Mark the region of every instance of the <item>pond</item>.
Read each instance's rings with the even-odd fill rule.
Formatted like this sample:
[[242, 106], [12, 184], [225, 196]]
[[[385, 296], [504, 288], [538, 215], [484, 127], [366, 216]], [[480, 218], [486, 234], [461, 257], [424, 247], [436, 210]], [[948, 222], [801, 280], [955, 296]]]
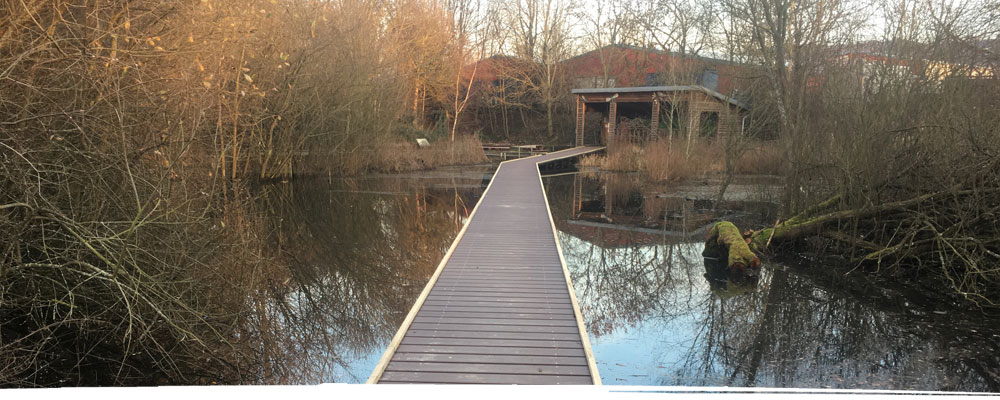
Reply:
[[486, 166], [446, 168], [428, 172], [386, 175], [372, 175], [349, 179], [308, 178], [290, 182], [265, 185], [258, 190], [255, 220], [263, 222], [267, 238], [267, 250], [275, 253], [275, 262], [287, 266], [292, 275], [283, 282], [291, 288], [272, 296], [265, 306], [269, 311], [260, 313], [282, 325], [265, 354], [282, 365], [270, 368], [280, 375], [265, 381], [269, 383], [317, 383], [326, 382], [365, 383], [388, 344], [483, 192], [496, 167]]
[[716, 206], [702, 199], [715, 194], [700, 183], [672, 188], [653, 188], [638, 174], [578, 173], [545, 177], [544, 181], [556, 226], [604, 385], [737, 386], [977, 391], [1000, 390], [1000, 337], [995, 320], [976, 314], [925, 303], [904, 288], [880, 289], [858, 274], [845, 274], [850, 268], [834, 265], [818, 265], [803, 259], [781, 263], [765, 262], [757, 284], [734, 284], [712, 274], [702, 254], [705, 229], [713, 222], [724, 218], [746, 227], [773, 224], [777, 206], [773, 201], [772, 187], [759, 180], [747, 179], [732, 188], [725, 202]]
[[[571, 173], [544, 177], [544, 184], [604, 385], [738, 386], [1000, 391], [1000, 340], [994, 319], [925, 302], [904, 289], [873, 285], [861, 274], [845, 274], [842, 266], [817, 265], [804, 258], [766, 263], [756, 284], [737, 284], [709, 275], [702, 255], [704, 230], [718, 219], [732, 220], [740, 227], [773, 224], [777, 211], [775, 187], [767, 178], [745, 177], [732, 186], [723, 205], [710, 203], [715, 187], [702, 181], [668, 188], [651, 186], [639, 174]], [[436, 171], [342, 179], [316, 178], [263, 186], [258, 194], [258, 219], [266, 222], [269, 246], [292, 272], [292, 289], [268, 305], [281, 325], [284, 358], [296, 360], [283, 367], [286, 378], [274, 380], [280, 383], [364, 382], [489, 182], [495, 166], [444, 168]]]

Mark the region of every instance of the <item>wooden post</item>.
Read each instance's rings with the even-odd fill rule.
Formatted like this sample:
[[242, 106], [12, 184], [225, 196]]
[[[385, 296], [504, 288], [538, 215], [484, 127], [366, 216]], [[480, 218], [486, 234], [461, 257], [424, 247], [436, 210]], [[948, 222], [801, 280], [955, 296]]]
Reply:
[[658, 138], [658, 131], [660, 108], [660, 103], [658, 99], [654, 93], [653, 98], [652, 105], [651, 128], [650, 133], [652, 138]]
[[608, 188], [606, 183], [603, 188], [604, 190], [604, 196], [603, 200], [604, 210], [605, 211], [604, 216], [607, 220], [612, 221], [613, 203], [613, 197], [611, 193], [609, 193]]
[[615, 98], [610, 98], [609, 109], [608, 134], [609, 145], [616, 132], [616, 122], [617, 104]]
[[586, 108], [586, 104], [581, 95], [577, 95], [577, 110], [576, 131], [576, 135], [575, 146], [583, 146], [584, 142], [584, 127]]
[[579, 217], [582, 207], [582, 174], [574, 174], [574, 180], [573, 201], [572, 210], [573, 208], [572, 218], [575, 219]]
[[701, 114], [700, 107], [696, 106], [697, 101], [694, 96], [688, 95], [688, 138], [689, 142], [700, 134], [700, 116]]

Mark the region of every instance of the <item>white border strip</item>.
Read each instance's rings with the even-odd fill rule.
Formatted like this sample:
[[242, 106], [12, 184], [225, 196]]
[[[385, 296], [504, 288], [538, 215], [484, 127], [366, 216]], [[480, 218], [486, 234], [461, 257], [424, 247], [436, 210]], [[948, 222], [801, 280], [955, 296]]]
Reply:
[[[545, 204], [555, 243], [569, 293], [579, 332], [592, 379], [594, 385], [601, 386], [602, 383], [590, 343], [583, 318], [571, 279], [570, 273], [566, 264], [557, 231], [551, 211], [542, 179], [540, 169], [541, 162], [536, 162], [536, 171], [538, 174], [538, 180]], [[573, 156], [554, 158], [544, 162], [549, 162], [566, 158], [581, 156], [600, 149], [595, 150], [572, 155]]]
[[465, 233], [472, 220], [496, 179], [504, 163], [518, 160], [509, 160], [500, 163], [490, 182], [473, 209], [465, 223], [448, 250], [440, 262], [437, 268], [409, 312], [395, 335], [366, 383], [369, 384], [374, 384], [378, 382], [382, 376], [396, 350], [399, 346], [419, 310], [422, 306], [443, 270]]

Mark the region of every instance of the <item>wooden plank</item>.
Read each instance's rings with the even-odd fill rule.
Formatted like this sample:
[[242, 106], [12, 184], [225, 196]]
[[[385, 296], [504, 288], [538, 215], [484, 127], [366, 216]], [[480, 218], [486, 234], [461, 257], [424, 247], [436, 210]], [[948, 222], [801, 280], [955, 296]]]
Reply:
[[643, 103], [652, 102], [654, 96], [650, 93], [620, 93], [615, 100], [620, 103], [630, 102], [634, 103], [635, 102]]
[[535, 291], [506, 291], [502, 292], [496, 291], [484, 291], [450, 290], [437, 288], [431, 292], [431, 296], [448, 297], [446, 296], [469, 297], [506, 297], [515, 296], [520, 298], [529, 299], [533, 298], [540, 299], [564, 299], [567, 295], [565, 291], [561, 292]]
[[539, 282], [522, 280], [511, 280], [506, 282], [502, 281], [487, 281], [468, 279], [455, 279], [450, 277], [438, 283], [444, 287], [461, 287], [484, 288], [520, 288], [529, 289], [544, 288], [566, 290], [564, 286], [560, 286], [558, 281], [540, 281]]
[[467, 270], [449, 271], [448, 278], [503, 278], [519, 280], [554, 280], [562, 278], [561, 273], [553, 267], [551, 271], [537, 271], [528, 273], [517, 271], [502, 271], [494, 270], [488, 271], [471, 269]]
[[519, 292], [530, 293], [559, 293], [568, 294], [568, 290], [564, 287], [560, 287], [552, 285], [541, 285], [529, 286], [525, 285], [519, 286], [515, 284], [495, 284], [477, 285], [466, 283], [449, 283], [436, 286], [434, 290], [438, 290], [451, 292], [456, 291], [477, 291], [500, 292], [515, 293]]
[[491, 331], [487, 332], [467, 331], [450, 331], [417, 329], [411, 328], [407, 333], [405, 338], [412, 337], [456, 338], [469, 339], [517, 339], [540, 340], [549, 340], [580, 341], [579, 335], [575, 333], [562, 334], [558, 333], [542, 333], [520, 332], [503, 332]]
[[446, 283], [448, 287], [486, 288], [556, 288], [566, 290], [565, 285], [561, 282], [544, 283], [528, 282], [508, 282], [490, 283], [474, 280], [463, 281], [455, 280], [449, 280], [441, 279], [438, 284]]
[[497, 302], [520, 303], [534, 303], [549, 304], [570, 303], [569, 299], [565, 298], [526, 298], [515, 296], [455, 296], [430, 294], [427, 298], [428, 301], [457, 301], [461, 302], [465, 301], [474, 302]]
[[422, 353], [453, 354], [508, 355], [554, 356], [574, 356], [583, 357], [584, 355], [582, 348], [574, 348], [574, 349], [562, 348], [509, 347], [471, 346], [429, 345], [415, 345], [401, 344], [398, 348], [397, 352]]
[[[477, 254], [477, 258], [469, 257], [457, 258], [448, 271], [463, 267], [476, 267], [491, 268], [498, 267], [502, 268], [507, 267], [527, 268], [546, 267], [559, 269], [559, 259], [553, 259], [551, 255], [539, 256], [533, 256], [522, 254], [512, 254], [501, 252], [490, 254]], [[491, 240], [504, 240], [499, 238], [491, 238]], [[485, 243], [480, 246], [487, 246], [489, 243]], [[482, 258], [484, 257], [497, 257], [495, 258]]]
[[571, 310], [571, 303], [567, 302], [516, 302], [512, 302], [497, 300], [486, 300], [480, 299], [480, 301], [456, 300], [449, 300], [445, 299], [429, 300], [424, 303], [429, 305], [450, 306], [464, 306], [487, 307], [534, 307], [556, 309], [561, 307]]
[[[448, 281], [455, 280], [474, 280], [489, 283], [493, 283], [499, 281], [506, 281], [527, 283], [527, 282], [550, 283], [557, 282], [558, 275], [555, 271], [555, 268], [549, 268], [549, 271], [536, 272], [526, 272], [514, 270], [508, 271], [488, 271], [472, 270], [458, 271], [451, 273], [446, 277]], [[542, 269], [545, 267], [536, 267]]]
[[429, 305], [425, 304], [421, 310], [424, 311], [444, 311], [446, 310], [460, 312], [473, 312], [486, 313], [490, 312], [507, 313], [539, 314], [542, 315], [560, 315], [565, 313], [566, 307], [551, 307], [553, 306], [544, 307], [472, 307], [459, 304], [446, 306], [436, 305]]
[[447, 272], [449, 274], [478, 272], [483, 273], [508, 274], [536, 274], [543, 275], [556, 273], [561, 269], [557, 261], [536, 259], [527, 259], [506, 255], [497, 255], [493, 257], [506, 259], [507, 263], [486, 263], [474, 262], [458, 263], [454, 264], [454, 268], [450, 268]]
[[[449, 287], [453, 285], [457, 285], [469, 282], [453, 282], [451, 278], [465, 279], [468, 280], [475, 279], [481, 282], [489, 284], [501, 284], [505, 283], [509, 284], [519, 280], [523, 283], [534, 282], [535, 286], [520, 285], [516, 288], [532, 289], [536, 286], [549, 286], [558, 281], [551, 275], [547, 276], [543, 279], [532, 279], [529, 275], [513, 273], [507, 278], [509, 282], [498, 282], [498, 279], [486, 280], [477, 278], [486, 278], [497, 277], [497, 274], [484, 274], [477, 276], [465, 273], [461, 274], [450, 275], [448, 281], [438, 283], [444, 287]], [[566, 292], [566, 288], [563, 287], [561, 291]], [[439, 287], [435, 284], [435, 288]]]
[[401, 372], [387, 371], [380, 382], [389, 383], [432, 383], [455, 384], [523, 384], [546, 385], [580, 385], [591, 384], [591, 378], [586, 376], [544, 375], [510, 374], [486, 374], [464, 373], [420, 372]]
[[[445, 283], [456, 280], [467, 281], [475, 281], [491, 283], [512, 283], [523, 282], [527, 281], [522, 277], [515, 276], [508, 277], [481, 277], [459, 276], [450, 276], [442, 280]], [[553, 283], [562, 282], [561, 280], [557, 279], [553, 276], [546, 279], [533, 279], [528, 282], [545, 283]]]
[[[522, 282], [527, 282], [532, 278], [552, 279], [561, 272], [559, 265], [544, 265], [528, 263], [522, 263], [529, 268], [516, 268], [497, 266], [463, 266], [455, 267], [453, 271], [449, 271], [446, 277], [450, 279], [492, 277], [518, 280]], [[510, 262], [518, 262], [516, 259]]]
[[513, 339], [484, 339], [450, 338], [452, 337], [439, 338], [411, 337], [407, 334], [401, 344], [424, 345], [472, 346], [507, 347], [524, 347], [547, 348], [557, 349], [558, 348], [567, 348], [571, 349], [580, 348], [581, 344], [580, 339], [565, 341], [543, 340]]
[[430, 323], [444, 323], [467, 324], [492, 325], [508, 325], [531, 326], [565, 327], [567, 326], [576, 327], [575, 320], [557, 320], [535, 319], [515, 319], [493, 318], [468, 318], [446, 317], [424, 317], [418, 313], [413, 322]]
[[[548, 258], [534, 257], [528, 257], [512, 254], [500, 254], [484, 255], [484, 257], [494, 257], [496, 258], [485, 261], [481, 258], [463, 260], [461, 259], [452, 264], [452, 268], [447, 271], [451, 272], [460, 268], [479, 268], [485, 270], [491, 270], [495, 267], [503, 268], [506, 267], [519, 267], [542, 268], [548, 272], [554, 268], [559, 269], [559, 261]], [[484, 247], [489, 244], [483, 244]]]
[[477, 268], [483, 270], [492, 270], [495, 268], [518, 268], [517, 270], [523, 272], [525, 267], [532, 268], [531, 272], [538, 271], [551, 272], [553, 269], [560, 270], [559, 261], [546, 258], [535, 258], [519, 257], [515, 255], [504, 254], [486, 255], [486, 257], [496, 257], [496, 259], [485, 262], [480, 259], [460, 259], [450, 265], [449, 272], [456, 271], [467, 268]]
[[[510, 291], [518, 290], [516, 291], [532, 292], [547, 291], [558, 292], [562, 294], [567, 294], [568, 292], [566, 288], [549, 285], [540, 285], [530, 286], [524, 285], [516, 286], [510, 285], [512, 286], [500, 287], [477, 287], [475, 291], [511, 292]], [[468, 291], [469, 287], [464, 284], [455, 282], [445, 282], [438, 285], [437, 284], [434, 290], [459, 290], [463, 289]]]
[[507, 313], [494, 311], [466, 312], [447, 310], [430, 310], [422, 309], [418, 316], [431, 318], [432, 317], [472, 318], [486, 318], [509, 319], [544, 320], [570, 320], [575, 321], [575, 317], [564, 309], [562, 313], [550, 313], [546, 314], [532, 313]]
[[482, 373], [501, 374], [561, 375], [573, 375], [590, 377], [587, 366], [555, 365], [521, 364], [495, 364], [473, 363], [441, 362], [428, 362], [394, 361], [387, 371], [422, 372]]
[[[449, 278], [468, 279], [474, 279], [493, 282], [501, 280], [512, 281], [519, 281], [523, 282], [527, 281], [547, 283], [558, 282], [561, 276], [556, 274], [549, 274], [545, 275], [535, 274], [530, 275], [513, 273], [511, 274], [497, 274], [475, 273], [457, 273], [449, 276]], [[447, 287], [448, 282], [441, 283]]]
[[468, 288], [459, 288], [455, 290], [450, 290], [446, 288], [442, 288], [431, 292], [430, 296], [434, 296], [439, 299], [462, 299], [474, 301], [483, 301], [484, 298], [488, 300], [511, 298], [517, 298], [534, 302], [565, 302], [569, 300], [567, 291], [558, 292], [557, 289], [542, 289], [526, 291], [498, 291], [497, 289], [481, 288], [485, 291], [478, 291]]
[[[508, 231], [502, 235], [495, 231], [488, 233], [477, 234], [465, 240], [458, 250], [474, 250], [476, 255], [481, 254], [510, 254], [523, 256], [527, 258], [552, 258], [548, 242], [551, 238], [544, 235], [538, 235], [533, 229], [525, 231]], [[493, 241], [496, 239], [504, 240], [503, 244]], [[486, 259], [479, 259], [479, 261], [487, 262], [492, 260]], [[481, 248], [480, 245], [487, 245], [489, 248]]]
[[[481, 264], [486, 265], [492, 264], [497, 265], [506, 265], [505, 260], [485, 258], [488, 257], [510, 257], [527, 262], [536, 262], [553, 263], [558, 265], [559, 260], [551, 254], [546, 253], [552, 249], [528, 249], [526, 243], [524, 246], [514, 245], [507, 250], [500, 248], [493, 248], [487, 251], [482, 251], [476, 250], [475, 258], [469, 256], [469, 262], [473, 265]], [[476, 247], [489, 246], [497, 240], [508, 240], [504, 238], [491, 235], [488, 239], [476, 244]], [[548, 238], [535, 238], [538, 240], [548, 240]], [[526, 234], [519, 234], [518, 236], [523, 236]], [[532, 241], [532, 243], [537, 243], [537, 241]]]
[[571, 309], [572, 304], [566, 301], [519, 301], [506, 301], [501, 299], [489, 298], [477, 298], [476, 300], [445, 298], [429, 299], [425, 304], [434, 306], [445, 307], [465, 307], [488, 308], [532, 308], [549, 312], [557, 312], [554, 310], [562, 310]]
[[[457, 267], [452, 271], [448, 271], [446, 278], [463, 279], [473, 278], [495, 278], [519, 280], [523, 282], [533, 279], [554, 279], [560, 271], [558, 265], [545, 265], [537, 263], [531, 263], [525, 262], [520, 264], [531, 266], [532, 270], [516, 269], [507, 269], [500, 267], [464, 266]], [[510, 262], [518, 262], [516, 259]]]
[[480, 363], [501, 364], [542, 365], [564, 365], [587, 366], [585, 357], [544, 356], [502, 355], [483, 355], [449, 354], [409, 353], [401, 353], [394, 357], [394, 361], [435, 362]]
[[[527, 261], [555, 263], [558, 264], [559, 259], [553, 259], [553, 255], [547, 253], [552, 249], [539, 248], [535, 249], [529, 248], [530, 244], [536, 244], [540, 242], [546, 242], [552, 238], [540, 237], [534, 237], [526, 233], [517, 233], [516, 236], [530, 240], [522, 244], [513, 243], [509, 248], [494, 247], [488, 250], [482, 250], [483, 247], [495, 244], [497, 240], [512, 240], [494, 235], [490, 235], [477, 243], [476, 241], [471, 241], [469, 250], [464, 248], [459, 250], [468, 250], [468, 253], [459, 253], [457, 260], [464, 258], [473, 264], [500, 264], [507, 260], [480, 257], [480, 255], [501, 257], [515, 257]], [[546, 247], [551, 247], [546, 243]]]

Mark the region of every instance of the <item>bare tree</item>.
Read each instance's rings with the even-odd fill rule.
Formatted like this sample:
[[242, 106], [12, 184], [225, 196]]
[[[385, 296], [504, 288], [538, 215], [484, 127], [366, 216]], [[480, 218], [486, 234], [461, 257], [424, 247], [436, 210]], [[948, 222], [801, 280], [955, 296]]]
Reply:
[[509, 71], [510, 77], [525, 90], [533, 95], [543, 105], [546, 122], [547, 139], [551, 140], [555, 138], [554, 122], [556, 104], [567, 96], [563, 83], [564, 73], [561, 61], [568, 57], [571, 48], [570, 25], [570, 16], [574, 5], [567, 0], [519, 0], [512, 4], [506, 15], [511, 31], [511, 45], [515, 54], [521, 61], [517, 67]]
[[617, 53], [618, 45], [623, 44], [626, 35], [625, 31], [630, 24], [629, 12], [625, 2], [598, 2], [593, 9], [581, 8], [576, 19], [583, 21], [584, 39], [588, 46], [598, 52], [602, 68], [603, 78], [601, 82], [597, 83], [598, 87], [612, 87], [615, 85], [611, 82], [612, 70]]
[[485, 50], [485, 39], [481, 35], [477, 35], [478, 43], [470, 43], [470, 31], [477, 22], [478, 2], [474, 5], [471, 0], [453, 0], [449, 5], [452, 22], [452, 41], [456, 50], [455, 59], [458, 64], [456, 73], [452, 112], [451, 116], [450, 139], [454, 142], [460, 116], [467, 106], [478, 69], [479, 63], [473, 61], [473, 69], [467, 76], [465, 67], [469, 60], [468, 54], [470, 50], [474, 51], [478, 50], [478, 54], [473, 52], [473, 59], [483, 59]]
[[[804, 166], [802, 156], [811, 152], [812, 139], [802, 125], [810, 95], [808, 91], [812, 79], [816, 78], [832, 55], [829, 50], [845, 45], [864, 23], [865, 4], [820, 0], [794, 1], [788, 0], [727, 0], [722, 3], [728, 20], [733, 24], [732, 31], [748, 34], [750, 60], [761, 65], [771, 90], [768, 101], [777, 119], [777, 135], [783, 140], [785, 160], [791, 163], [786, 175], [786, 187], [793, 189], [800, 188], [800, 175], [797, 171]], [[788, 190], [784, 203], [785, 209], [792, 210], [802, 206], [797, 190]]]

